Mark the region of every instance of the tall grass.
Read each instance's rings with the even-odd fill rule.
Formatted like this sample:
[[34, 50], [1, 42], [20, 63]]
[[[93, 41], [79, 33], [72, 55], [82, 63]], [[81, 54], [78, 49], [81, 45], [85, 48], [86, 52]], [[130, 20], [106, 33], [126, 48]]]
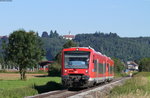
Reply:
[[33, 95], [38, 94], [38, 91], [31, 87], [24, 87], [22, 88], [8, 89], [0, 89], [0, 98], [22, 98], [26, 96], [30, 96]]
[[110, 96], [112, 98], [133, 98], [134, 95], [134, 98], [144, 98], [142, 97], [146, 98], [150, 98], [150, 73], [142, 72], [143, 73], [139, 73], [135, 75], [132, 79], [126, 81], [124, 85], [116, 87], [111, 91]]

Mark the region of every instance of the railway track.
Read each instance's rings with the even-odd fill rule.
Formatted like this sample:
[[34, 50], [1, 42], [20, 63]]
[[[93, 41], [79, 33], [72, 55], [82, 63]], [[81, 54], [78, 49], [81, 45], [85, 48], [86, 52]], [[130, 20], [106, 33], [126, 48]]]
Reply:
[[72, 98], [76, 98], [78, 95], [78, 97], [84, 95], [82, 94], [87, 94], [90, 92], [88, 91], [93, 91], [94, 88], [96, 90], [98, 88], [102, 89], [100, 88], [105, 88], [105, 86], [113, 85], [113, 84], [118, 82], [122, 82], [127, 79], [129, 79], [129, 77], [123, 77], [121, 78], [117, 78], [112, 81], [108, 83], [99, 84], [99, 85], [89, 88], [85, 89], [81, 89], [71, 90], [66, 89], [62, 90], [53, 91], [45, 93], [40, 94], [33, 96], [28, 96], [24, 98], [65, 98], [69, 97]]

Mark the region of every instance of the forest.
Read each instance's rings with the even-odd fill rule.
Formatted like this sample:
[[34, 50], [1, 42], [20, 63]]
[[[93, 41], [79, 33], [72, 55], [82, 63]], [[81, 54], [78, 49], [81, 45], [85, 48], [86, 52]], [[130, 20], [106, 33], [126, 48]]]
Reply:
[[[97, 51], [101, 52], [101, 53], [106, 55], [110, 57], [113, 57], [121, 59], [123, 61], [134, 60], [138, 60], [142, 58], [149, 57], [150, 57], [150, 37], [136, 37], [132, 38], [128, 37], [121, 37], [115, 33], [111, 33], [94, 32], [96, 33], [84, 34], [77, 34], [74, 40], [73, 41], [77, 43], [78, 46], [83, 47], [89, 47], [89, 46], [93, 48]], [[42, 36], [40, 37], [43, 43], [43, 48], [45, 49], [46, 53], [46, 58], [49, 60], [54, 60], [57, 53], [61, 51], [62, 47], [67, 41], [68, 40], [63, 39], [63, 37], [58, 34], [57, 31], [51, 31], [49, 35], [47, 32], [43, 32]]]
[[[61, 58], [60, 60], [61, 54], [61, 50], [64, 48], [72, 46], [85, 47], [91, 47], [97, 51], [101, 52], [104, 55], [111, 57], [115, 61], [116, 65], [120, 66], [123, 64], [120, 62], [133, 61], [134, 61], [140, 65], [144, 65], [142, 66], [140, 66], [139, 70], [142, 71], [150, 71], [150, 66], [149, 68], [150, 62], [150, 37], [133, 37], [135, 38], [127, 37], [121, 37], [115, 33], [109, 33], [97, 32], [93, 33], [77, 34], [75, 38], [72, 41], [64, 39], [63, 36], [59, 35], [59, 34], [56, 30], [54, 31], [51, 30], [49, 34], [45, 31], [43, 32], [41, 36], [40, 37], [38, 33], [37, 36], [37, 37], [39, 40], [38, 44], [42, 44], [41, 45], [42, 50], [44, 50], [43, 55], [44, 53], [43, 58], [41, 61], [48, 61], [46, 60], [53, 61], [57, 61], [52, 65], [59, 68], [54, 68], [56, 73], [60, 71], [60, 66], [55, 66], [56, 65], [60, 65], [61, 63]], [[9, 44], [8, 39], [9, 38], [5, 37], [0, 39], [0, 53], [1, 51], [0, 57], [0, 61], [2, 65], [5, 64], [4, 58], [5, 58], [4, 48], [7, 43]], [[117, 72], [121, 72], [124, 68], [120, 67], [117, 67], [120, 69], [116, 69]], [[5, 43], [5, 44], [3, 43], [4, 41]]]
[[[74, 40], [73, 38], [73, 40], [78, 46], [83, 47], [89, 47], [89, 46], [93, 48], [97, 51], [101, 52], [103, 54], [107, 55], [107, 56], [121, 59], [122, 61], [135, 60], [139, 60], [142, 58], [150, 57], [150, 37], [121, 37], [115, 33], [111, 33], [95, 32], [96, 33], [92, 33], [86, 34], [88, 33], [82, 34], [77, 34]], [[45, 51], [45, 58], [42, 60], [54, 60], [56, 55], [60, 52], [63, 47], [63, 46], [67, 41], [68, 40], [64, 39], [63, 38], [56, 30], [54, 31], [51, 30], [48, 34], [46, 31], [42, 33], [42, 35], [38, 37], [41, 39], [43, 46], [42, 46]], [[5, 39], [6, 42], [8, 40], [5, 38], [1, 38], [0, 41], [0, 48], [2, 52], [2, 43]]]

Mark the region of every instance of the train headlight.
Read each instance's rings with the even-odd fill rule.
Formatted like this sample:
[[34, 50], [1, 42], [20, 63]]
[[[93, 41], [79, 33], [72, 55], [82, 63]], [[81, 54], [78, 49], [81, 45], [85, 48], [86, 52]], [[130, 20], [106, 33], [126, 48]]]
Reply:
[[67, 71], [68, 70], [63, 71], [66, 73]]
[[88, 73], [88, 70], [84, 71], [87, 73]]

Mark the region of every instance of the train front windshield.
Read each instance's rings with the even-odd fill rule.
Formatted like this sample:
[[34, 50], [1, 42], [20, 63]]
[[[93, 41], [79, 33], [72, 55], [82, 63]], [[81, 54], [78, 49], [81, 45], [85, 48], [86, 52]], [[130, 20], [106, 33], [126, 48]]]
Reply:
[[89, 62], [90, 52], [80, 51], [67, 51], [65, 52], [64, 53], [64, 58], [65, 68], [71, 68], [80, 69], [84, 69], [88, 68]]

